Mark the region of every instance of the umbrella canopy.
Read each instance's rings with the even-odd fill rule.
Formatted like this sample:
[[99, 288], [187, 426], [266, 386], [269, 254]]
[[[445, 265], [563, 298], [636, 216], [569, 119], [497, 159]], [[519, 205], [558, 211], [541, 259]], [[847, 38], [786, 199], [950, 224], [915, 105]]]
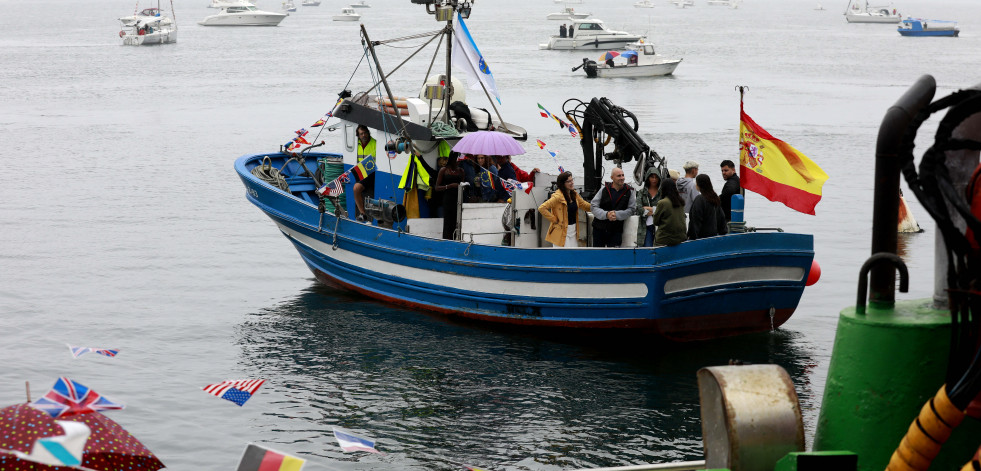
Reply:
[[525, 150], [522, 147], [515, 139], [508, 135], [500, 132], [492, 131], [476, 131], [466, 135], [455, 144], [452, 150], [458, 152], [468, 154], [478, 154], [489, 155], [508, 156], [524, 154]]
[[621, 55], [619, 52], [613, 51], [608, 51], [601, 56], [600, 56], [599, 60], [602, 61], [608, 60], [617, 57]]
[[[146, 447], [117, 423], [100, 413], [96, 412], [67, 417], [62, 419], [84, 423], [90, 427], [91, 433], [84, 450], [81, 466], [85, 468], [108, 471], [120, 469], [156, 471], [164, 466]], [[5, 431], [0, 436], [0, 448], [29, 453], [35, 441], [40, 438], [64, 434], [62, 429], [50, 415], [25, 404], [20, 404], [0, 409], [0, 430]], [[46, 471], [56, 471], [69, 468], [49, 466], [20, 459], [9, 453], [0, 453], [0, 469], [10, 469]]]
[[620, 54], [623, 57], [637, 57], [638, 55], [637, 51], [631, 50], [627, 50]]

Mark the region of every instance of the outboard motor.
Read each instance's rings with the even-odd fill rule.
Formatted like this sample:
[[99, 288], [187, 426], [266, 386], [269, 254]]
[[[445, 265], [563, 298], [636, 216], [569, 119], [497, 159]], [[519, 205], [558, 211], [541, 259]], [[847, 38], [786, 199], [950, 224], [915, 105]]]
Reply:
[[597, 77], [597, 65], [596, 61], [584, 57], [583, 62], [583, 66], [585, 71], [588, 78], [593, 78]]

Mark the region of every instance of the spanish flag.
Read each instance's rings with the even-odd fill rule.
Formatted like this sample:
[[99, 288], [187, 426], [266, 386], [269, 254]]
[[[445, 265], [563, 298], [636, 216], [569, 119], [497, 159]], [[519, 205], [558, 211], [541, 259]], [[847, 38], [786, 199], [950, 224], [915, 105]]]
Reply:
[[787, 207], [803, 213], [814, 215], [814, 208], [821, 198], [823, 184], [829, 177], [821, 168], [795, 148], [771, 135], [751, 119], [748, 115], [741, 111], [740, 136], [740, 184], [742, 188], [755, 192], [772, 201], [784, 203]]

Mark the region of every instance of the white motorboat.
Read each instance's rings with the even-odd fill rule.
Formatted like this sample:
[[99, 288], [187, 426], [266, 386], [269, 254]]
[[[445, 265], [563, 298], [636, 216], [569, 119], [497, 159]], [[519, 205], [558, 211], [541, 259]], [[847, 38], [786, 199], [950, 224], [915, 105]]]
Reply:
[[248, 5], [255, 6], [255, 2], [248, 0], [212, 0], [208, 7], [218, 9], [230, 6], [237, 6]]
[[567, 20], [584, 19], [589, 17], [592, 13], [581, 13], [575, 12], [574, 8], [570, 7], [566, 7], [562, 12], [557, 12], [548, 14], [547, 17], [548, 20]]
[[894, 8], [890, 6], [870, 6], [867, 0], [860, 2], [856, 0], [850, 0], [847, 8], [844, 14], [848, 23], [881, 23], [890, 24], [899, 23], [903, 16]]
[[641, 0], [634, 3], [634, 7], [637, 8], [654, 8], [654, 3], [650, 0]]
[[694, 0], [671, 0], [673, 1], [669, 2], [674, 4], [679, 8], [686, 8], [690, 6], [694, 6], [695, 4]]
[[626, 51], [619, 53], [619, 64], [611, 59], [609, 62], [598, 62], [588, 58], [583, 58], [583, 64], [572, 69], [574, 71], [583, 68], [588, 77], [610, 78], [615, 77], [647, 77], [671, 75], [683, 59], [666, 58], [656, 53], [653, 44], [641, 42], [626, 45]]
[[301, 4], [303, 6], [318, 6], [322, 3], [321, 2], [320, 0], [303, 0]]
[[297, 8], [293, 1], [294, 0], [287, 0], [282, 3], [282, 9], [285, 11], [289, 12], [293, 12], [297, 11]]
[[197, 24], [205, 26], [277, 26], [287, 15], [283, 13], [264, 11], [257, 8], [251, 5], [235, 5], [231, 6], [222, 7], [218, 13], [207, 17]]
[[177, 39], [177, 25], [173, 18], [164, 14], [160, 9], [158, 1], [158, 8], [147, 8], [135, 15], [118, 18], [121, 24], [119, 35], [125, 45], [150, 45], [176, 43]]
[[370, 4], [368, 4], [366, 0], [362, 0], [359, 2], [350, 4], [350, 7], [355, 8], [371, 8]]
[[597, 19], [584, 19], [580, 20], [572, 20], [572, 26], [568, 37], [562, 37], [558, 35], [551, 36], [548, 43], [540, 44], [540, 49], [551, 50], [606, 50], [624, 48], [627, 44], [640, 41], [643, 37], [642, 35], [608, 29], [602, 21]]
[[355, 11], [353, 7], [346, 7], [341, 9], [341, 13], [332, 17], [333, 21], [357, 21], [361, 19], [361, 15]]

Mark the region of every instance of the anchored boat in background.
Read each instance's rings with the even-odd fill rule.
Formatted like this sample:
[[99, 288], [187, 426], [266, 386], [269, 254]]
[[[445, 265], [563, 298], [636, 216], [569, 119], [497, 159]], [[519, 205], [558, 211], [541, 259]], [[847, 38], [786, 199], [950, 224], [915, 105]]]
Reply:
[[905, 36], [947, 37], [957, 37], [959, 34], [956, 21], [930, 20], [915, 18], [907, 18], [902, 20], [902, 24], [897, 28], [900, 35]]
[[[373, 49], [375, 45], [362, 24], [363, 41], [381, 82], [366, 84], [362, 93], [343, 92], [328, 118], [341, 120], [336, 125], [316, 124], [337, 135], [338, 153], [314, 153], [323, 141], [301, 151], [281, 151], [243, 155], [234, 165], [246, 188], [248, 200], [264, 212], [291, 243], [320, 282], [392, 304], [432, 312], [511, 325], [602, 332], [657, 334], [671, 340], [700, 340], [775, 329], [787, 321], [797, 307], [812, 270], [814, 252], [812, 235], [750, 230], [658, 248], [633, 247], [637, 216], [625, 222], [623, 248], [551, 247], [544, 239], [548, 223], [536, 209], [550, 194], [556, 174], [536, 173], [532, 187], [513, 191], [509, 203], [465, 203], [463, 184], [458, 191], [456, 227], [452, 240], [442, 239], [444, 220], [422, 203], [426, 189], [432, 185], [438, 158], [467, 137], [482, 132], [507, 140], [526, 141], [527, 131], [502, 119], [490, 96], [497, 93], [488, 66], [479, 56], [448, 57], [445, 72], [429, 77], [417, 96], [395, 97]], [[580, 190], [587, 199], [601, 190], [603, 158], [618, 166], [636, 161], [634, 175], [652, 168], [666, 176], [666, 162], [640, 138], [634, 114], [602, 97], [585, 101], [569, 100], [564, 107], [568, 129], [583, 137], [584, 185]], [[432, 43], [442, 33], [455, 52], [475, 52], [464, 21], [471, 5], [457, 0], [443, 0], [426, 8], [448, 27], [430, 34]], [[364, 201], [368, 224], [346, 216], [355, 212], [351, 182], [341, 177], [374, 172], [374, 195]], [[479, 90], [483, 89], [494, 112], [483, 111], [469, 102], [462, 82], [451, 74], [451, 64], [469, 72]], [[364, 125], [378, 141], [378, 159], [358, 159], [357, 127]], [[581, 212], [577, 220], [586, 239], [590, 238], [589, 216]]]
[[897, 23], [901, 20], [902, 16], [896, 9], [890, 6], [870, 6], [867, 0], [850, 0], [848, 5], [844, 14], [848, 23]]
[[602, 50], [622, 48], [628, 44], [640, 41], [645, 36], [607, 28], [603, 21], [594, 18], [573, 20], [568, 37], [558, 35], [551, 36], [548, 43], [540, 44], [539, 48], [547, 50]]
[[173, 6], [171, 2], [171, 14], [167, 15], [160, 9], [159, 5], [155, 8], [147, 8], [135, 15], [119, 18], [122, 28], [119, 33], [124, 45], [152, 45], [176, 43], [177, 39], [177, 26], [176, 21], [173, 17]]
[[[653, 44], [642, 42], [628, 44], [623, 52], [609, 51], [598, 61], [587, 58], [583, 58], [583, 64], [573, 68], [573, 72], [582, 67], [589, 78], [629, 77], [634, 78], [671, 75], [683, 59], [666, 58], [656, 53]], [[621, 62], [617, 64], [613, 57], [619, 57]], [[606, 61], [608, 56], [610, 62]]]
[[197, 24], [205, 26], [276, 26], [288, 15], [284, 13], [272, 12], [260, 10], [257, 7], [247, 4], [222, 6], [217, 14], [208, 16]]

